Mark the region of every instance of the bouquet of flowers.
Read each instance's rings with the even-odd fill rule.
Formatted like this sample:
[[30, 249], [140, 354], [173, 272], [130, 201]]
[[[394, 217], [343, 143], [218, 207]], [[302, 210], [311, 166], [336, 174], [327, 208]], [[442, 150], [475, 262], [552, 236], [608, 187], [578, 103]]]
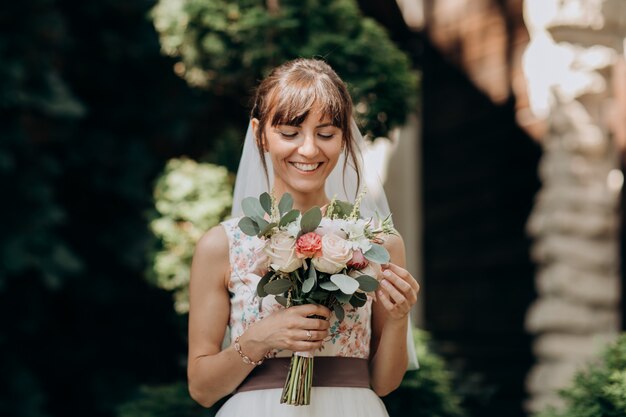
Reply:
[[[324, 305], [333, 311], [339, 321], [343, 320], [345, 314], [344, 305], [349, 304], [356, 308], [361, 307], [367, 303], [367, 294], [378, 289], [377, 272], [382, 264], [389, 262], [389, 252], [381, 245], [384, 234], [396, 234], [390, 215], [383, 219], [361, 218], [359, 206], [365, 192], [361, 192], [354, 204], [333, 199], [323, 214], [320, 207], [314, 206], [303, 214], [293, 207], [293, 199], [289, 193], [284, 193], [279, 202], [267, 193], [263, 193], [260, 198], [248, 197], [241, 202], [245, 216], [239, 222], [239, 227], [245, 234], [263, 239], [265, 243], [262, 249], [267, 263], [261, 267], [267, 271], [260, 280], [257, 287], [257, 295], [262, 298], [272, 294], [278, 303], [286, 307], [311, 303]], [[280, 402], [295, 405], [309, 405], [313, 373], [313, 352], [293, 352], [290, 367]]]

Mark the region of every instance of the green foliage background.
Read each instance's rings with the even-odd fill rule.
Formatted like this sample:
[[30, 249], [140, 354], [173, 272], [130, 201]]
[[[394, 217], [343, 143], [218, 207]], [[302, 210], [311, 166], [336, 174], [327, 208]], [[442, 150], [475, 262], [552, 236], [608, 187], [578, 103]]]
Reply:
[[576, 373], [571, 385], [567, 388], [560, 390], [560, 396], [565, 401], [566, 407], [562, 410], [558, 410], [553, 407], [549, 407], [544, 411], [534, 415], [538, 417], [619, 417], [626, 416], [626, 334], [622, 334], [616, 342], [608, 346], [597, 360], [592, 361], [583, 369]]
[[[186, 317], [174, 312], [170, 293], [154, 286], [155, 275], [144, 273], [153, 265], [150, 256], [176, 242], [168, 241], [167, 227], [152, 229], [149, 222], [155, 217], [153, 189], [169, 159], [185, 155], [194, 160], [216, 163], [235, 173], [246, 125], [250, 89], [271, 66], [291, 56], [324, 56], [345, 76], [367, 117], [373, 116], [369, 129], [377, 135], [400, 121], [415, 102], [416, 80], [406, 57], [391, 44], [382, 28], [360, 16], [354, 0], [282, 2], [279, 16], [265, 13], [262, 3], [254, 1], [224, 2], [191, 0], [172, 3], [134, 0], [72, 1], [27, 0], [0, 4], [0, 184], [4, 197], [0, 210], [4, 225], [0, 234], [0, 390], [0, 415], [37, 417], [112, 416], [120, 404], [129, 401], [139, 385], [162, 386], [185, 379], [186, 341]], [[220, 197], [220, 208], [206, 210], [206, 224], [216, 222], [229, 203]], [[212, 83], [195, 83], [193, 67], [214, 75]], [[170, 274], [163, 287], [181, 289], [181, 275]], [[235, 4], [244, 22], [223, 20]], [[214, 186], [216, 192], [226, 194], [223, 170]], [[167, 277], [171, 266], [166, 263], [161, 271]]]

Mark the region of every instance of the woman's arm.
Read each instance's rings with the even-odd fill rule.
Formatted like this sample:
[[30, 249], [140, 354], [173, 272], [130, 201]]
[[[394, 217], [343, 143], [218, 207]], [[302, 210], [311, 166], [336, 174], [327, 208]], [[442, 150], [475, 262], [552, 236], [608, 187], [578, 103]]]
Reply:
[[[226, 231], [219, 225], [207, 231], [197, 244], [192, 263], [189, 291], [190, 304], [189, 317], [188, 387], [191, 397], [201, 405], [209, 407], [223, 397], [231, 393], [255, 367], [244, 362], [232, 345], [220, 351], [230, 312], [230, 299], [227, 285], [230, 278], [229, 245]], [[331, 312], [327, 308], [315, 305], [306, 305], [293, 307], [273, 313], [248, 327], [239, 340], [242, 352], [253, 360], [258, 361], [270, 350], [276, 348], [297, 351], [305, 351], [321, 347], [324, 339], [328, 334], [329, 321], [306, 317], [313, 314], [330, 317]], [[309, 342], [306, 330], [310, 330], [313, 336]]]
[[409, 313], [411, 308], [416, 301], [419, 290], [419, 285], [409, 272], [405, 271], [406, 261], [406, 255], [403, 239], [399, 236], [392, 235], [386, 240], [385, 245], [390, 255], [390, 263], [383, 266], [383, 275], [380, 288], [377, 292], [377, 301], [372, 304], [372, 334], [370, 358], [371, 384], [374, 391], [381, 397], [386, 395], [395, 390], [400, 384], [407, 369], [408, 359], [406, 340]]

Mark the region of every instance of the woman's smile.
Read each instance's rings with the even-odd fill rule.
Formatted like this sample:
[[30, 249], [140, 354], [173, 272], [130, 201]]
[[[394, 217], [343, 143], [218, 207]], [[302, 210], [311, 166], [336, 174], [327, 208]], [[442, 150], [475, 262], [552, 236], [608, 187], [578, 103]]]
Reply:
[[308, 175], [312, 174], [318, 171], [321, 166], [322, 166], [323, 162], [309, 163], [303, 163], [291, 161], [289, 161], [289, 164], [293, 166], [297, 171], [303, 174]]

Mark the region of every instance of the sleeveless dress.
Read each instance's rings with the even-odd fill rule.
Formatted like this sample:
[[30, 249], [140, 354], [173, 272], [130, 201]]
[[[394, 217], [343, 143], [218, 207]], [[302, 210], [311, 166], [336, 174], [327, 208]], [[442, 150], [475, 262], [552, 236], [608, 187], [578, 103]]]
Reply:
[[[228, 399], [219, 410], [215, 417], [326, 417], [339, 416], [362, 417], [389, 417], [384, 404], [371, 388], [343, 387], [319, 387], [313, 386], [311, 394], [311, 404], [304, 406], [280, 404], [281, 388], [264, 389], [238, 392]], [[230, 295], [230, 313], [229, 326], [232, 339], [242, 334], [247, 327], [273, 312], [284, 308], [269, 295], [263, 298], [262, 303], [256, 293], [256, 289], [260, 276], [250, 272], [256, 260], [256, 252], [262, 245], [262, 240], [254, 236], [246, 236], [238, 227], [239, 217], [221, 222], [229, 239], [230, 278], [228, 288]], [[349, 305], [345, 306], [345, 316], [343, 321], [339, 322], [334, 314], [330, 318], [329, 335], [321, 350], [316, 351], [315, 356], [335, 356], [359, 358], [368, 358], [370, 351], [372, 298], [368, 297], [367, 303], [363, 307], [355, 308]], [[268, 353], [268, 358], [291, 357], [293, 352], [289, 350], [274, 349]]]

